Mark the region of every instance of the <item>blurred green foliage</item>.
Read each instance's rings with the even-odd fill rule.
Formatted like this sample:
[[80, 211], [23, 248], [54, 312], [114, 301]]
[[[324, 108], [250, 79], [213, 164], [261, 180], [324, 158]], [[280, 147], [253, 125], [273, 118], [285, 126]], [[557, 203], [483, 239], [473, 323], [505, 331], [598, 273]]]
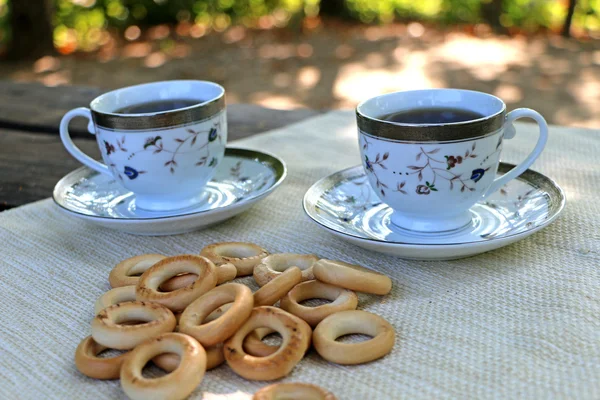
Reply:
[[[410, 19], [425, 20], [449, 24], [482, 22], [481, 13], [482, 4], [491, 2], [492, 0], [392, 0], [377, 1], [367, 0], [345, 0], [348, 15], [366, 23], [391, 21], [395, 19]], [[557, 30], [562, 26], [567, 12], [568, 0], [501, 0], [502, 13], [498, 17], [501, 24], [507, 28], [516, 27], [528, 32], [534, 32], [542, 28]], [[595, 31], [600, 30], [600, 0], [577, 0], [577, 4], [573, 27]]]
[[[242, 24], [249, 27], [263, 27], [264, 18], [270, 18], [269, 26], [285, 26], [295, 19], [300, 20], [306, 16], [316, 16], [319, 12], [320, 0], [50, 0], [55, 2], [54, 24], [55, 28], [55, 45], [68, 53], [77, 49], [87, 51], [96, 49], [103, 41], [109, 28], [124, 29], [130, 25], [149, 26], [164, 23], [179, 23], [184, 22], [201, 25], [207, 29], [223, 30], [232, 24]], [[365, 23], [384, 23], [396, 20], [420, 20], [447, 25], [461, 23], [472, 24], [482, 22], [482, 4], [497, 0], [343, 0], [338, 15]], [[540, 29], [560, 30], [567, 12], [568, 0], [501, 0], [501, 12], [498, 18], [499, 23], [507, 29], [517, 29], [527, 32], [534, 32]], [[600, 31], [600, 0], [578, 0], [572, 27], [579, 32]], [[0, 22], [3, 18], [5, 23], [0, 23], [0, 37], [6, 40], [8, 33], [6, 21], [8, 0], [0, 0]]]
[[218, 30], [222, 30], [234, 23], [241, 23], [247, 26], [256, 26], [258, 19], [263, 16], [275, 15], [281, 26], [286, 25], [292, 15], [309, 14], [318, 8], [318, 0], [56, 0], [55, 27], [55, 42], [59, 47], [72, 40], [74, 35], [80, 49], [91, 50], [99, 40], [99, 31], [104, 27], [124, 28], [130, 25], [149, 26], [164, 23], [188, 22], [198, 24]]
[[8, 23], [8, 19], [9, 7], [8, 0], [0, 0], [0, 43], [5, 43], [9, 41], [11, 37], [11, 33], [10, 28]]

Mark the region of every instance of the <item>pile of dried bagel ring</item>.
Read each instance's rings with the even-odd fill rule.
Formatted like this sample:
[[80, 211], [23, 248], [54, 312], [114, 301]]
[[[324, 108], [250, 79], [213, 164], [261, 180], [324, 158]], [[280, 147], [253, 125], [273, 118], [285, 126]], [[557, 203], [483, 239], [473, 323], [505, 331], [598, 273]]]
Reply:
[[[146, 254], [126, 259], [114, 267], [109, 276], [112, 289], [98, 299], [95, 306], [96, 315], [91, 324], [91, 334], [80, 343], [75, 353], [75, 363], [81, 374], [98, 379], [120, 379], [124, 391], [131, 399], [160, 398], [178, 399], [187, 397], [201, 382], [206, 371], [226, 362], [234, 372], [249, 380], [274, 380], [288, 375], [305, 354], [311, 344], [324, 359], [341, 364], [357, 364], [371, 361], [390, 353], [396, 337], [393, 327], [380, 316], [364, 311], [357, 310], [358, 298], [354, 291], [383, 295], [391, 290], [391, 280], [386, 276], [365, 268], [338, 261], [320, 259], [314, 255], [272, 254], [252, 243], [225, 242], [208, 245], [201, 250], [200, 255], [183, 255], [168, 257], [158, 254]], [[336, 399], [333, 394], [315, 385], [296, 383], [282, 383], [266, 387], [255, 393], [254, 399], [273, 399], [283, 394], [290, 398], [317, 399]], [[149, 380], [142, 375], [142, 369], [150, 361], [170, 374]], [[261, 288], [254, 293], [244, 284], [225, 282], [251, 274]], [[368, 334], [372, 339], [357, 343], [336, 342], [337, 338], [349, 334]], [[268, 345], [261, 339], [276, 331], [283, 339], [279, 346]], [[315, 307], [307, 307], [300, 303], [309, 299], [327, 299], [333, 302]], [[128, 350], [117, 357], [103, 358], [97, 355], [107, 349]], [[279, 301], [280, 307], [273, 307]]]

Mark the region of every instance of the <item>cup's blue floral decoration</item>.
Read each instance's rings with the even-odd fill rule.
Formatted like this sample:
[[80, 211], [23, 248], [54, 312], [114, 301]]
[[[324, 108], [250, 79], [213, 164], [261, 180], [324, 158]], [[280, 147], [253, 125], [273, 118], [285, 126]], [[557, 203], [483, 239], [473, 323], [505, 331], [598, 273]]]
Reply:
[[124, 167], [124, 172], [125, 176], [132, 180], [136, 178], [141, 174], [143, 174], [147, 172], [145, 171], [139, 171], [131, 167], [127, 166]]
[[[210, 129], [197, 131], [189, 128], [185, 130], [187, 136], [175, 138], [169, 143], [165, 143], [165, 139], [159, 135], [153, 135], [146, 138], [142, 149], [132, 152], [128, 155], [127, 159], [133, 161], [138, 154], [146, 152], [152, 152], [152, 154], [166, 153], [170, 154], [169, 159], [164, 163], [164, 167], [168, 167], [170, 172], [174, 174], [178, 165], [177, 159], [178, 155], [192, 153], [199, 153], [199, 157], [195, 165], [198, 166], [206, 166], [214, 168], [219, 164], [219, 158], [210, 155], [209, 143], [217, 141], [221, 142], [220, 123], [216, 123]], [[118, 150], [126, 153], [129, 151], [125, 147], [126, 135], [116, 139], [116, 146], [106, 140], [103, 140], [107, 158]], [[132, 166], [125, 166], [123, 173], [126, 177], [132, 180], [137, 178], [141, 174], [146, 173], [146, 171], [141, 171]], [[123, 180], [122, 174], [117, 171], [115, 171], [119, 179]], [[116, 163], [109, 163], [109, 166], [116, 168]]]
[[[474, 184], [478, 182], [491, 167], [481, 168], [473, 170], [469, 179], [463, 177], [463, 173], [456, 173], [451, 170], [466, 160], [478, 158], [476, 152], [476, 141], [465, 152], [460, 155], [445, 155], [443, 160], [435, 156], [441, 148], [427, 149], [421, 147], [415, 158], [417, 162], [421, 161], [421, 165], [408, 165], [406, 175], [417, 175], [418, 183], [415, 187], [414, 192], [419, 195], [429, 195], [440, 190], [436, 185], [440, 180], [447, 181], [449, 190], [454, 190], [455, 186], [460, 187], [460, 191], [475, 191]], [[366, 152], [371, 144], [363, 136], [364, 167], [367, 172], [375, 178], [375, 185], [382, 196], [386, 196], [386, 189], [389, 189], [389, 183], [384, 183], [378, 173], [378, 169], [388, 170], [384, 162], [390, 158], [389, 151], [383, 154], [377, 153], [374, 158], [369, 156]], [[408, 195], [406, 181], [398, 181], [393, 191]], [[425, 175], [432, 178], [425, 181]]]
[[216, 128], [214, 127], [210, 129], [208, 136], [208, 141], [211, 142], [215, 141], [218, 137], [218, 132]]
[[484, 175], [486, 171], [486, 169], [482, 169], [480, 168], [472, 171], [472, 173], [470, 179], [474, 181], [474, 182], [478, 182]]

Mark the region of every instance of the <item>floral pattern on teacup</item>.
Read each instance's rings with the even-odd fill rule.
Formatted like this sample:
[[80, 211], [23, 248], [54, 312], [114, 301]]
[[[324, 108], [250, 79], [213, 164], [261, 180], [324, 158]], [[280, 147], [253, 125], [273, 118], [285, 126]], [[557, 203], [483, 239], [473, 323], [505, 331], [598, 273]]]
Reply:
[[[459, 168], [465, 159], [475, 159], [479, 157], [476, 153], [476, 142], [473, 142], [461, 155], [444, 155], [443, 158], [437, 155], [440, 151], [441, 147], [427, 148], [421, 145], [415, 156], [416, 164], [406, 165], [406, 169], [411, 171], [407, 175], [416, 175], [418, 183], [411, 189], [407, 186], [407, 181], [385, 182], [378, 173], [378, 169], [387, 170], [386, 161], [391, 160], [389, 152], [379, 153], [369, 156], [368, 151], [370, 143], [365, 136], [362, 135], [364, 156], [364, 168], [375, 180], [375, 186], [382, 196], [386, 197], [386, 190], [391, 190], [406, 195], [410, 189], [418, 195], [429, 195], [440, 190], [439, 186], [435, 186], [441, 181], [449, 182], [442, 190], [454, 190], [455, 187], [460, 188], [460, 192], [475, 191], [475, 184], [479, 182], [486, 172], [490, 170], [491, 166], [467, 170]], [[499, 151], [501, 143], [500, 139], [494, 153]], [[491, 155], [487, 155], [484, 160], [489, 159]]]
[[[165, 153], [170, 154], [169, 159], [164, 162], [163, 166], [168, 167], [171, 174], [175, 174], [176, 170], [178, 166], [177, 159], [179, 155], [195, 152], [200, 153], [195, 166], [207, 166], [214, 169], [218, 164], [219, 159], [211, 156], [209, 144], [216, 141], [221, 142], [220, 123], [216, 122], [212, 127], [207, 130], [196, 130], [189, 128], [185, 129], [186, 136], [177, 137], [167, 142], [161, 135], [152, 135], [147, 137], [144, 142], [143, 147], [131, 152], [126, 148], [126, 135], [116, 139], [114, 144], [104, 139], [103, 142], [106, 153], [106, 157], [110, 160], [112, 154], [118, 151], [128, 153], [127, 160], [133, 160], [131, 164], [123, 166], [123, 171], [116, 171], [119, 179], [124, 180], [123, 175], [131, 180], [138, 178], [139, 175], [147, 173], [147, 171], [136, 169], [133, 165], [136, 156], [141, 153], [150, 152], [153, 154]], [[116, 164], [110, 161], [109, 166], [116, 170]]]

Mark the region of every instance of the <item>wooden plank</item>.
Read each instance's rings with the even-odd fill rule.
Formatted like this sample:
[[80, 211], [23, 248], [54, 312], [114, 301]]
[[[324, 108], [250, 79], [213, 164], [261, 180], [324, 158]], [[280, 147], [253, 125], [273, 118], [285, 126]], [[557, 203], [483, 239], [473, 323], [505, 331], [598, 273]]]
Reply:
[[[54, 133], [45, 133], [25, 132], [20, 130], [0, 129], [0, 194], [0, 210], [25, 204], [51, 196], [54, 185], [63, 176], [81, 165], [65, 151], [58, 135]], [[318, 114], [318, 112], [309, 110], [285, 111], [279, 111], [252, 105], [233, 105], [228, 111], [228, 129], [230, 141], [246, 137], [272, 129], [279, 128]], [[86, 133], [85, 138], [77, 138], [73, 140], [85, 152], [95, 158], [100, 157], [94, 136]]]
[[[17, 83], [5, 81], [0, 81], [0, 128], [36, 132], [57, 133], [61, 118], [69, 110], [78, 107], [88, 107], [92, 99], [103, 93], [101, 89], [79, 86], [68, 86], [48, 87], [35, 83]], [[248, 134], [256, 133], [278, 128], [314, 115], [319, 111], [305, 109], [288, 111], [275, 110], [248, 104], [230, 104], [228, 108], [228, 114], [230, 141]], [[87, 130], [87, 122], [83, 117], [72, 120], [70, 131], [73, 137], [93, 139]]]
[[229, 141], [240, 139], [259, 133], [284, 127], [291, 124], [320, 114], [322, 111], [311, 110], [307, 109], [291, 110], [276, 110], [250, 104], [233, 104], [228, 106], [227, 112], [228, 126], [228, 135]]
[[[58, 132], [58, 126], [63, 115], [72, 108], [89, 106], [92, 99], [104, 92], [96, 88], [77, 86], [68, 86], [48, 87], [35, 83], [17, 83], [5, 81], [0, 81], [0, 127], [10, 129], [22, 129], [43, 132]], [[75, 136], [87, 134], [86, 122], [82, 119], [73, 123], [71, 129]]]
[[[82, 165], [67, 153], [58, 137], [54, 135], [2, 130], [0, 134], [0, 169], [2, 173], [0, 177], [0, 209], [6, 209], [36, 201], [51, 196], [54, 185], [62, 176]], [[75, 139], [76, 144], [85, 152], [96, 158], [100, 156], [95, 140]]]

